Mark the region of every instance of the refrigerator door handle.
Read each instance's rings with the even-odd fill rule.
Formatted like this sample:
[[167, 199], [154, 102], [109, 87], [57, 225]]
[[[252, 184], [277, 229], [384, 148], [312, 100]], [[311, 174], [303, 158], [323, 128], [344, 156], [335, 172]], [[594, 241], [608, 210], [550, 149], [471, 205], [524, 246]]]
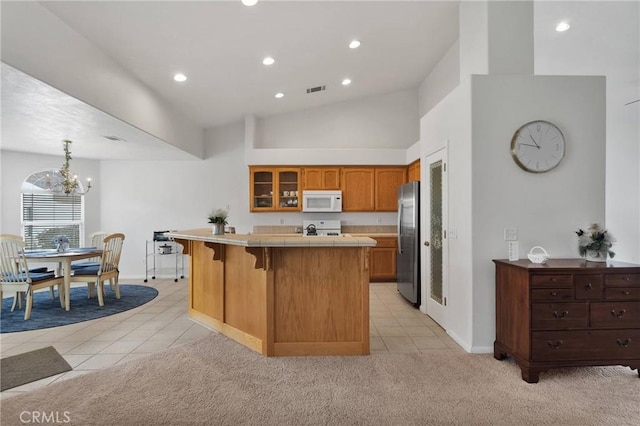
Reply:
[[398, 205], [398, 209], [397, 230], [397, 237], [398, 253], [402, 253], [401, 238], [402, 213], [403, 207], [403, 203], [399, 201]]

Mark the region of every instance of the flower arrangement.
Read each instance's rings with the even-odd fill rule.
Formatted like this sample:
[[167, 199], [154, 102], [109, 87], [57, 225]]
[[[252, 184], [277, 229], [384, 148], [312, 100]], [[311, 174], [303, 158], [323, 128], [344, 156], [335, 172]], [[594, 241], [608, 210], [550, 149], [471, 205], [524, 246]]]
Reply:
[[615, 240], [607, 230], [603, 230], [598, 224], [592, 224], [586, 231], [579, 229], [576, 233], [579, 239], [579, 252], [581, 256], [585, 256], [590, 252], [594, 252], [596, 257], [600, 257], [606, 259], [608, 254], [612, 258], [616, 254], [610, 250]]
[[222, 209], [218, 209], [209, 214], [208, 219], [209, 223], [216, 224], [221, 224], [225, 225], [227, 224], [228, 212]]

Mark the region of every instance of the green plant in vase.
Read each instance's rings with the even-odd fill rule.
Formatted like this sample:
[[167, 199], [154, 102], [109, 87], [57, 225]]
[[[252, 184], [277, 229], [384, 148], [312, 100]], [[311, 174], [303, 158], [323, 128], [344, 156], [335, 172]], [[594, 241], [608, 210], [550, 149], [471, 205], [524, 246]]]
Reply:
[[602, 262], [606, 262], [608, 256], [612, 258], [616, 255], [611, 249], [612, 245], [615, 240], [607, 230], [603, 230], [599, 225], [594, 223], [586, 231], [579, 229], [576, 233], [579, 239], [579, 254], [589, 261]]
[[215, 235], [220, 235], [224, 234], [224, 227], [227, 223], [228, 216], [228, 212], [222, 209], [218, 209], [209, 214], [208, 219], [209, 223], [213, 225], [212, 228], [212, 233]]

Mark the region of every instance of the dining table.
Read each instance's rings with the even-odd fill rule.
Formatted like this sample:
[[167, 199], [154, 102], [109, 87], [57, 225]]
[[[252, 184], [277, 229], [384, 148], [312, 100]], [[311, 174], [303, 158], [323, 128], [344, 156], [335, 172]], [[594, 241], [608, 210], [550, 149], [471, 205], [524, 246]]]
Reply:
[[55, 249], [47, 249], [25, 250], [25, 257], [30, 261], [42, 263], [58, 263], [58, 274], [62, 274], [64, 278], [64, 285], [63, 294], [59, 294], [59, 298], [64, 299], [64, 310], [70, 311], [70, 298], [66, 296], [70, 294], [71, 262], [91, 258], [102, 256], [103, 250], [92, 247], [82, 247], [80, 248], [70, 248], [64, 251], [59, 251]]

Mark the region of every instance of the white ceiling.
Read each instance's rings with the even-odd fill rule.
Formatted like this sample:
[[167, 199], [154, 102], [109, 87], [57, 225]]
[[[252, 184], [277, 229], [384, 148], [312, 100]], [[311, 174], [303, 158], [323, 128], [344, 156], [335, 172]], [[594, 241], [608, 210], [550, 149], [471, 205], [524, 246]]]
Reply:
[[[411, 88], [416, 88], [458, 37], [458, 1], [260, 1], [256, 7], [243, 7], [239, 0], [182, 2], [168, 1], [84, 1], [42, 2], [41, 4], [164, 98], [176, 109], [203, 128], [237, 121], [249, 114], [264, 117]], [[90, 158], [143, 158], [156, 159], [194, 158], [153, 137], [17, 71], [2, 65], [2, 149], [61, 154], [62, 145], [54, 152], [47, 152], [37, 141], [46, 139], [98, 138], [90, 150], [75, 146], [75, 156]], [[611, 2], [543, 2], [535, 3], [536, 72], [548, 74], [593, 74], [614, 73], [618, 78], [608, 81], [608, 90], [621, 92], [621, 98], [638, 98], [638, 16], [630, 1], [623, 7], [613, 7]], [[559, 19], [570, 19], [573, 29], [561, 35], [552, 30]], [[326, 84], [327, 91], [307, 95], [305, 88]], [[136, 142], [110, 142], [100, 136], [117, 135]], [[190, 78], [180, 85], [171, 77], [180, 70]], [[354, 37], [362, 41], [362, 46], [354, 51], [346, 46]], [[268, 55], [277, 59], [273, 66], [265, 67], [261, 60]], [[354, 82], [346, 87], [339, 83], [347, 76]], [[285, 98], [275, 100], [274, 93], [285, 92]]]

